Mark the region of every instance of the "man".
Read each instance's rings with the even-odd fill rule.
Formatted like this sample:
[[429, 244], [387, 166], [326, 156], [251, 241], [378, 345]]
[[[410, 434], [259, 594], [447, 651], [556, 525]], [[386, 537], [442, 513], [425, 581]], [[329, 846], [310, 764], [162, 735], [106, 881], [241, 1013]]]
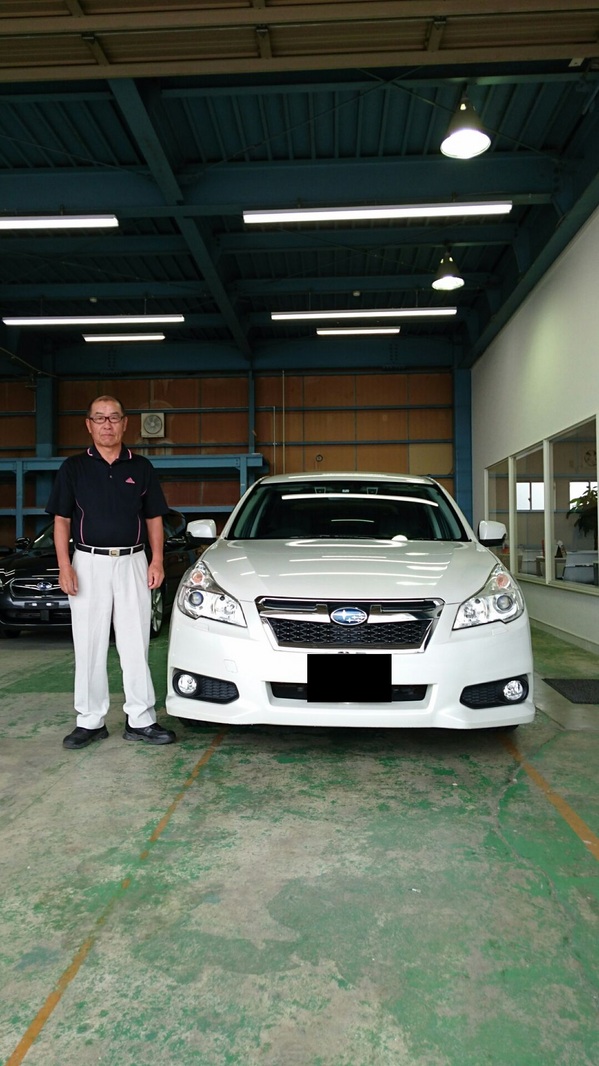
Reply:
[[[112, 622], [123, 676], [125, 724], [124, 739], [155, 744], [171, 744], [176, 738], [175, 733], [156, 724], [155, 695], [148, 664], [151, 603], [151, 590], [163, 583], [163, 515], [169, 510], [155, 471], [148, 459], [134, 454], [122, 443], [128, 421], [120, 400], [104, 394], [92, 401], [85, 422], [93, 443], [84, 452], [66, 459], [58, 471], [46, 510], [54, 516], [54, 537], [59, 569], [59, 586], [69, 597], [75, 655], [75, 693], [76, 727], [63, 741], [64, 748], [80, 749], [109, 735], [104, 722], [109, 706], [107, 663], [110, 628]], [[75, 548], [71, 563], [69, 541], [72, 536]], [[144, 545], [148, 543], [152, 560], [148, 563]]]

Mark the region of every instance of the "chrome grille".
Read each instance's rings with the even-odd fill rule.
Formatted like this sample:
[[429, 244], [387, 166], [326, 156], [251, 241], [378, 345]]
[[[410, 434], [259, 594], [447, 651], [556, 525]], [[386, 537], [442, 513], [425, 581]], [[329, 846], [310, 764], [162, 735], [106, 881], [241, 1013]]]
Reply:
[[[44, 600], [55, 600], [66, 601], [66, 594], [60, 589], [58, 578], [50, 575], [40, 575], [39, 577], [21, 578], [14, 578], [9, 585], [13, 600], [31, 600], [39, 598]], [[45, 584], [51, 586], [48, 588], [39, 588], [40, 584]]]
[[[268, 625], [278, 646], [312, 648], [335, 647], [394, 649], [406, 651], [422, 651], [428, 642], [443, 608], [443, 600], [369, 602], [360, 601], [332, 602], [263, 598], [257, 602], [257, 608], [264, 624]], [[362, 608], [368, 619], [359, 625], [345, 626], [333, 623], [330, 616], [335, 609], [349, 606]]]

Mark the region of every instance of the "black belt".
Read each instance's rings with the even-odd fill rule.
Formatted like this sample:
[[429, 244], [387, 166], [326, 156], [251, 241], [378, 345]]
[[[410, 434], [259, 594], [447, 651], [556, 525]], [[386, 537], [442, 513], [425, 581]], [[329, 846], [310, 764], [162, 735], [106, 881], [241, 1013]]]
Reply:
[[106, 556], [116, 557], [134, 554], [144, 550], [144, 544], [139, 544], [131, 547], [117, 548], [111, 548], [95, 547], [83, 544], [76, 544], [76, 550]]

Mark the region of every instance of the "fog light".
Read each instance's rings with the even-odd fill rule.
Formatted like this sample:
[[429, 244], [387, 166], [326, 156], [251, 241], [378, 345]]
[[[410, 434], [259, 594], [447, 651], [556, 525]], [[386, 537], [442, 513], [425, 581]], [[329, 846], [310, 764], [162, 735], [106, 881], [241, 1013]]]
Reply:
[[513, 702], [521, 701], [525, 693], [524, 687], [521, 681], [517, 679], [512, 679], [505, 684], [503, 688], [503, 696], [506, 701]]
[[183, 673], [178, 675], [175, 681], [175, 686], [182, 695], [191, 696], [195, 693], [198, 687], [198, 681], [194, 676], [188, 673]]

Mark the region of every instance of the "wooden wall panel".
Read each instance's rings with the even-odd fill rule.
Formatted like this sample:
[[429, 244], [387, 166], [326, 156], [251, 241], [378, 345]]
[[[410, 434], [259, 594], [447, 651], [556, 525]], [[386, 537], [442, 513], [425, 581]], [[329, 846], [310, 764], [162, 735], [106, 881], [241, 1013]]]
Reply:
[[58, 453], [62, 455], [68, 449], [72, 450], [76, 449], [80, 450], [87, 447], [91, 440], [82, 414], [75, 415], [61, 415], [58, 420], [57, 439]]
[[143, 410], [163, 410], [167, 412], [171, 409], [192, 409], [200, 407], [200, 395], [201, 383], [199, 379], [155, 379], [149, 382], [149, 388], [147, 404]]
[[423, 373], [421, 374], [408, 374], [408, 400], [410, 404], [420, 404], [424, 405], [440, 403], [453, 404], [453, 382], [451, 373]]
[[[131, 380], [123, 379], [114, 381], [110, 380], [99, 384], [99, 392], [95, 395], [102, 394], [111, 395], [121, 401], [127, 411], [138, 409], [145, 410], [149, 404], [149, 382], [145, 380]], [[92, 400], [96, 397], [92, 395], [88, 398]]]
[[453, 448], [451, 444], [423, 444], [409, 444], [409, 472], [413, 474], [428, 475], [438, 478], [453, 475]]
[[266, 450], [263, 453], [269, 464], [269, 473], [299, 473], [304, 472], [307, 468], [303, 445], [296, 446], [287, 446], [284, 450], [281, 448]]
[[84, 381], [59, 381], [57, 389], [57, 401], [59, 416], [63, 411], [72, 410], [86, 411], [89, 404], [96, 396], [106, 391], [103, 387], [98, 387], [98, 382]]
[[27, 412], [34, 413], [35, 409], [35, 390], [27, 387], [24, 383], [20, 382], [5, 381], [0, 383], [0, 410], [8, 412]]
[[[64, 456], [82, 450], [89, 440], [83, 417], [89, 401], [101, 393], [119, 396], [130, 413], [126, 441], [149, 456], [188, 454], [233, 454], [253, 450], [263, 453], [272, 473], [340, 469], [433, 474], [453, 489], [453, 377], [450, 371], [415, 372], [323, 373], [259, 374], [253, 379], [256, 410], [253, 439], [249, 442], [249, 378], [247, 374], [202, 377], [58, 382], [57, 454]], [[35, 394], [21, 382], [0, 382], [0, 401], [5, 411], [29, 412], [29, 417], [0, 418], [0, 454], [32, 454], [35, 450]], [[229, 506], [235, 502], [239, 483], [235, 478], [203, 481], [175, 473], [170, 481], [161, 475], [171, 505], [180, 507]], [[141, 437], [139, 411], [162, 410], [166, 415], [166, 437], [153, 443]]]
[[248, 431], [248, 419], [246, 410], [239, 412], [219, 412], [212, 414], [203, 413], [201, 417], [200, 430], [200, 441], [202, 446], [223, 444], [236, 446], [232, 449], [241, 452], [247, 451]]
[[[188, 413], [170, 412], [162, 407], [161, 410], [165, 410], [165, 436], [164, 441], [174, 445], [175, 441], [183, 446], [183, 451], [190, 454], [198, 452], [200, 444], [200, 415], [196, 413]], [[141, 427], [139, 414], [130, 415], [127, 433], [127, 439], [133, 439], [131, 431], [134, 426], [137, 444], [146, 440], [140, 436]], [[156, 443], [160, 443], [157, 438]]]
[[304, 404], [306, 408], [335, 407], [353, 407], [355, 403], [355, 375], [343, 375], [307, 376], [304, 380]]
[[304, 439], [306, 443], [314, 441], [330, 442], [341, 441], [355, 441], [355, 417], [353, 411], [307, 411], [304, 420]]
[[284, 403], [287, 408], [303, 406], [303, 377], [289, 374], [272, 376], [257, 376], [255, 380], [255, 397], [256, 407], [274, 407], [281, 408]]
[[453, 411], [446, 408], [439, 408], [423, 409], [417, 408], [409, 411], [409, 428], [405, 435], [412, 440], [419, 440], [442, 439], [451, 440], [453, 435]]
[[404, 473], [408, 472], [409, 460], [409, 449], [407, 444], [359, 444], [356, 449], [357, 464], [355, 469], [365, 472]]
[[342, 445], [328, 444], [320, 444], [312, 445], [306, 444], [304, 450], [305, 470], [319, 472], [345, 470], [355, 470], [355, 456], [356, 448], [355, 444]]
[[377, 410], [357, 411], [357, 437], [359, 441], [396, 440], [408, 438], [408, 420], [406, 410], [396, 410], [385, 411]]
[[247, 408], [248, 400], [248, 386], [247, 377], [216, 378], [207, 378], [201, 379], [201, 388], [200, 401], [203, 408], [217, 407], [224, 408], [238, 407]]
[[18, 450], [24, 454], [35, 449], [36, 436], [35, 429], [35, 419], [33, 415], [21, 415], [23, 416], [5, 417], [0, 418], [0, 431], [2, 435], [2, 447], [10, 449], [12, 454], [16, 454]]
[[404, 374], [386, 373], [388, 374], [356, 375], [356, 402], [358, 406], [373, 406], [406, 405], [408, 398], [408, 375]]
[[454, 493], [454, 478], [448, 478], [440, 477], [436, 479], [453, 497]]

